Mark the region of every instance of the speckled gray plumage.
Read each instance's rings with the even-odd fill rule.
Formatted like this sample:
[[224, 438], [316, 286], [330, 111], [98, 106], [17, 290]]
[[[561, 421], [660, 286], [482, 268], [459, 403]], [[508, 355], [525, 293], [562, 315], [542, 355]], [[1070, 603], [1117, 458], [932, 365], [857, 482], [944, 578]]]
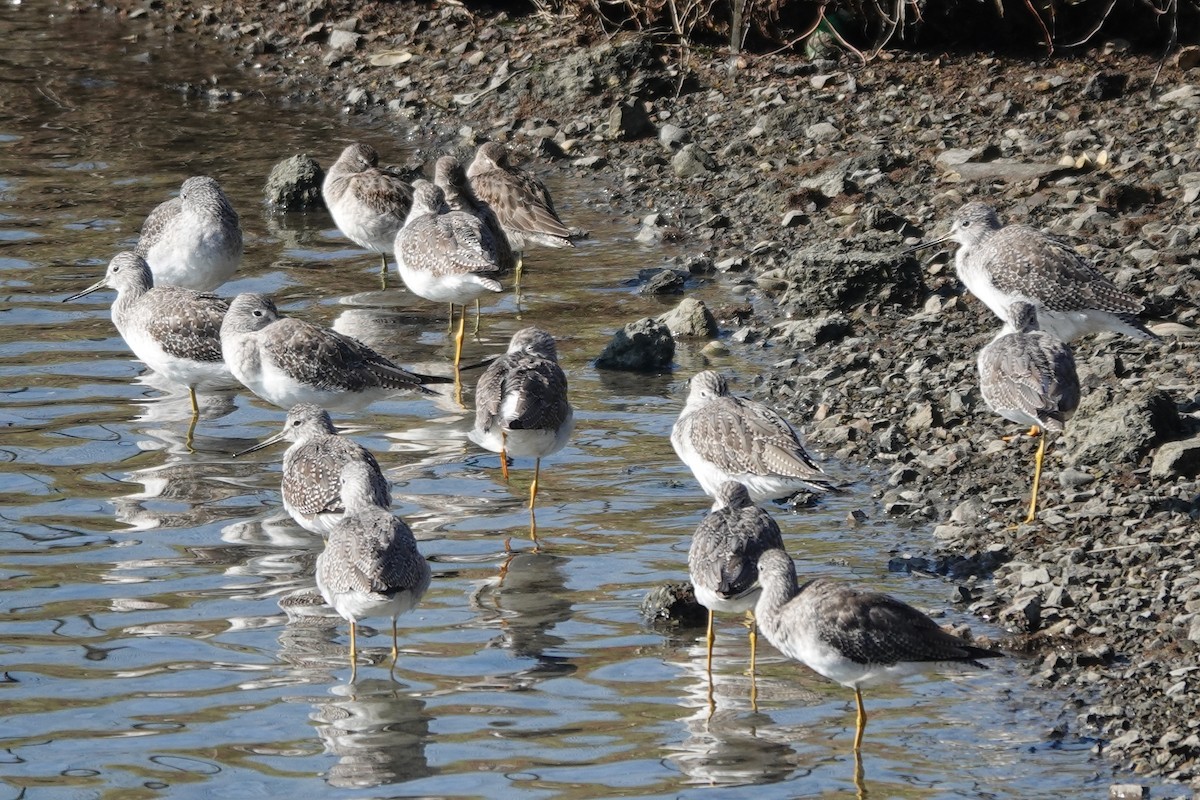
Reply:
[[[704, 591], [712, 593], [723, 600], [733, 602], [756, 592], [758, 580], [757, 562], [761, 554], [770, 549], [783, 549], [783, 543], [779, 527], [770, 514], [754, 505], [743, 485], [731, 481], [722, 484], [715, 499], [717, 507], [704, 517], [694, 532], [688, 556], [689, 574], [698, 596]], [[747, 611], [754, 606], [751, 602], [746, 605]]]
[[164, 201], [154, 208], [143, 223], [134, 252], [148, 261], [158, 286], [174, 285], [200, 290], [214, 289], [226, 280], [235, 270], [243, 251], [243, 238], [238, 215], [217, 181], [208, 176], [195, 176], [184, 180], [178, 196]]
[[982, 349], [978, 357], [981, 394], [989, 407], [998, 414], [1020, 424], [1038, 425], [1050, 431], [1061, 431], [1065, 421], [1071, 417], [1079, 404], [1080, 388], [1071, 348], [1055, 337], [1038, 329], [1038, 312], [1032, 304], [1018, 301], [1010, 309], [1011, 326], [1016, 330], [998, 336]]
[[759, 572], [762, 591], [756, 607], [756, 616], [762, 633], [783, 653], [806, 662], [822, 674], [846, 685], [854, 685], [856, 681], [842, 680], [821, 670], [818, 665], [801, 658], [801, 654], [830, 649], [847, 662], [846, 668], [849, 673], [873, 666], [887, 667], [907, 662], [930, 663], [965, 662], [983, 668], [978, 659], [1002, 656], [999, 652], [975, 646], [943, 630], [928, 616], [902, 601], [885, 594], [862, 590], [828, 578], [816, 578], [798, 588], [794, 564], [783, 550], [771, 550], [759, 557]]
[[447, 210], [442, 189], [426, 181], [415, 181], [413, 204], [405, 224], [396, 239], [396, 256], [402, 262], [401, 273], [410, 289], [424, 296], [419, 287], [411, 282], [406, 269], [414, 270], [436, 279], [453, 276], [476, 275], [490, 291], [501, 291], [501, 285], [491, 277], [499, 273], [498, 251], [491, 233], [476, 216], [465, 212]]
[[427, 392], [423, 385], [431, 379], [404, 370], [355, 339], [303, 320], [281, 316], [270, 299], [260, 294], [245, 293], [237, 296], [231, 304], [221, 330], [223, 349], [235, 375], [246, 382], [239, 372], [261, 373], [263, 360], [271, 362], [282, 372], [300, 384], [318, 389], [353, 393], [378, 388]]
[[[725, 378], [715, 371], [705, 371], [694, 375], [690, 382], [688, 401], [672, 429], [671, 440], [678, 455], [694, 472], [707, 493], [713, 496], [723, 480], [735, 480], [746, 484], [753, 498], [760, 499], [786, 496], [803, 487], [825, 492], [833, 485], [804, 449], [791, 425], [777, 413], [763, 404], [731, 395]], [[755, 478], [776, 485], [773, 492], [760, 485]]]
[[530, 174], [514, 167], [509, 163], [508, 152], [502, 143], [488, 142], [481, 145], [467, 171], [467, 175], [478, 199], [491, 207], [507, 235], [513, 251], [523, 251], [530, 243], [551, 247], [571, 247], [570, 231], [559, 218], [548, 190], [542, 182]]
[[391, 607], [392, 614], [401, 613], [416, 604], [428, 589], [431, 577], [429, 565], [418, 549], [416, 541], [407, 524], [388, 510], [372, 503], [367, 490], [368, 472], [362, 462], [353, 462], [344, 466], [339, 484], [346, 515], [331, 532], [316, 563], [316, 580], [323, 597], [345, 617], [354, 621], [394, 601], [401, 605]]
[[466, 170], [458, 159], [452, 156], [441, 156], [435, 164], [434, 184], [442, 189], [446, 205], [452, 210], [467, 213], [477, 218], [490, 235], [494, 245], [497, 265], [502, 274], [509, 272], [516, 266], [516, 256], [511, 247], [504, 229], [491, 206], [480, 201], [467, 177]]
[[1026, 225], [1003, 225], [992, 205], [976, 201], [965, 204], [954, 215], [950, 236], [960, 244], [956, 259], [956, 269], [962, 282], [1001, 319], [1008, 321], [1008, 308], [1015, 300], [1028, 300], [1044, 312], [1043, 328], [1067, 342], [1092, 330], [1112, 330], [1141, 338], [1156, 339], [1136, 317], [1145, 307], [1140, 299], [1121, 290], [1099, 271], [1092, 262], [1075, 251], [1067, 242]]
[[293, 442], [284, 455], [281, 491], [286, 505], [305, 515], [345, 512], [340, 496], [339, 477], [345, 465], [353, 461], [363, 462], [370, 471], [369, 485], [370, 501], [384, 508], [392, 506], [387, 482], [374, 455], [361, 444], [337, 434], [328, 412], [312, 404], [298, 404], [289, 410], [282, 433], [284, 439]]
[[402, 227], [411, 206], [412, 192], [408, 177], [391, 168], [378, 166], [378, 154], [374, 148], [364, 143], [355, 143], [347, 146], [327, 172], [322, 189], [326, 205], [342, 233], [364, 248], [385, 254], [391, 249], [396, 235]]
[[557, 362], [556, 344], [551, 334], [531, 326], [517, 332], [512, 338], [507, 353], [491, 363], [480, 378], [476, 390], [476, 415], [475, 430], [486, 436], [497, 429], [515, 431], [556, 431], [572, 419], [572, 411], [568, 398], [567, 377]]
[[113, 323], [134, 354], [154, 369], [165, 373], [168, 378], [189, 386], [207, 383], [234, 384], [233, 377], [224, 366], [220, 340], [220, 328], [229, 305], [225, 299], [215, 295], [178, 287], [158, 287], [154, 285], [152, 272], [144, 258], [132, 252], [121, 252], [112, 258], [102, 279], [87, 289], [66, 299], [75, 299], [107, 287], [118, 291], [110, 312]]

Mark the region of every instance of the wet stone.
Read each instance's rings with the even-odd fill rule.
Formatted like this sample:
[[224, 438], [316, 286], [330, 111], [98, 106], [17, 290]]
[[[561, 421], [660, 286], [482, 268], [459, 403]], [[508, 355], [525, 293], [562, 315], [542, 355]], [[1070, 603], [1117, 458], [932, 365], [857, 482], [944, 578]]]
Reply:
[[1185, 440], [1168, 442], [1160, 447], [1155, 454], [1151, 466], [1151, 478], [1195, 477], [1200, 471], [1200, 436]]
[[278, 163], [272, 169], [265, 185], [265, 195], [267, 203], [274, 208], [286, 211], [304, 211], [320, 208], [324, 205], [322, 193], [324, 174], [320, 164], [306, 154], [293, 156]]
[[710, 173], [718, 167], [712, 156], [696, 144], [688, 144], [683, 146], [672, 159], [672, 169], [677, 176], [683, 178], [699, 177]]
[[634, 140], [653, 135], [654, 128], [643, 104], [638, 101], [623, 101], [613, 106], [610, 110], [608, 118], [608, 129], [610, 138], [626, 141]]
[[677, 307], [661, 315], [657, 319], [668, 327], [674, 337], [692, 337], [711, 338], [717, 336], [719, 331], [717, 322], [713, 314], [702, 301], [692, 298], [684, 298]]
[[645, 318], [627, 325], [615, 334], [596, 361], [596, 368], [626, 371], [657, 371], [669, 369], [674, 356], [675, 344], [670, 331], [666, 325], [651, 318]]
[[697, 601], [691, 584], [679, 582], [661, 585], [649, 591], [640, 603], [640, 610], [645, 621], [649, 624], [666, 624], [683, 627], [693, 627], [707, 625], [708, 611]]
[[676, 271], [664, 269], [654, 272], [640, 289], [640, 293], [653, 295], [676, 294], [683, 293], [685, 286], [685, 278]]

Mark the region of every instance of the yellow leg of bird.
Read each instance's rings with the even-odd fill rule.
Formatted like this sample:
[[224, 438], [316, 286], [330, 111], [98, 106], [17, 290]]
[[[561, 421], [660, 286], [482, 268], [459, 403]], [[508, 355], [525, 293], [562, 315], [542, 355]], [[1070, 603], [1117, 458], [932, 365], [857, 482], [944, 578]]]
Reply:
[[500, 458], [503, 478], [507, 481], [509, 480], [509, 471], [507, 462], [506, 443], [506, 434], [502, 431], [501, 436], [502, 444], [500, 454]]
[[514, 286], [515, 290], [519, 293], [523, 268], [523, 253], [518, 253], [515, 269]]
[[351, 620], [350, 625], [350, 659], [352, 671], [350, 680], [352, 684], [356, 678], [356, 625], [355, 621]]
[[189, 395], [193, 417], [198, 417], [200, 412], [198, 404], [197, 394], [194, 386], [189, 386]]
[[460, 363], [463, 344], [465, 336], [465, 325], [467, 313], [467, 307], [462, 305], [462, 311], [456, 339], [456, 344], [454, 364], [457, 371]]
[[386, 255], [385, 253], [381, 253], [381, 271], [380, 275], [381, 279], [381, 289], [386, 290], [388, 287], [387, 275], [388, 275]]
[[854, 749], [856, 752], [860, 750], [867, 719], [867, 715], [863, 703], [861, 691], [858, 687], [855, 687], [855, 694], [857, 706], [857, 720], [856, 733], [854, 743]]
[[540, 470], [540, 457], [535, 460], [535, 475], [530, 490], [529, 510], [530, 514], [530, 537], [535, 546], [535, 551], [538, 546], [535, 512], [536, 500]]
[[1033, 522], [1036, 516], [1037, 500], [1040, 483], [1040, 477], [1042, 469], [1046, 445], [1046, 436], [1043, 431], [1035, 457], [1035, 467], [1032, 486], [1031, 499], [1028, 514], [1024, 522], [1026, 524]]
[[538, 489], [540, 472], [540, 457], [535, 459], [535, 473], [533, 481], [531, 485], [530, 492], [529, 508], [532, 510], [535, 506]]
[[481, 316], [480, 303], [479, 299], [475, 299], [475, 323], [473, 333], [474, 337], [478, 335], [480, 330]]
[[715, 640], [714, 625], [714, 612], [710, 609], [708, 613], [708, 620], [706, 636], [707, 653], [706, 664], [706, 670], [711, 677], [713, 649]]
[[1030, 429], [1023, 434], [1014, 434], [1001, 437], [1001, 440], [1005, 442], [1010, 442], [1018, 438], [1023, 435], [1029, 437], [1038, 436], [1041, 432], [1041, 428], [1037, 425], [1033, 425]]
[[750, 662], [749, 673], [752, 679], [755, 673], [756, 665], [756, 645], [757, 641], [756, 622], [753, 610], [746, 611], [746, 623], [749, 632], [750, 652]]

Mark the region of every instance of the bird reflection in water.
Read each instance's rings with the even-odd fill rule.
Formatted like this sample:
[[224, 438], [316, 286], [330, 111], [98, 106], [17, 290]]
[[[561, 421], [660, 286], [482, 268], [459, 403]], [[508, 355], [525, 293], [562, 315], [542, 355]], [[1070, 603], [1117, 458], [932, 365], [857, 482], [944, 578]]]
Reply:
[[[139, 399], [133, 402], [138, 411], [134, 421], [142, 435], [152, 437], [151, 441], [138, 441], [139, 448], [146, 450], [165, 450], [173, 454], [185, 455], [194, 453], [195, 433], [198, 422], [218, 420], [236, 411], [236, 391], [209, 390], [196, 396], [199, 411], [193, 415], [190, 395], [187, 389], [171, 382], [150, 369], [134, 379], [134, 385], [145, 386], [163, 394]], [[186, 421], [185, 433], [180, 436], [181, 424]]]
[[512, 553], [498, 577], [481, 588], [474, 597], [474, 604], [482, 611], [497, 612], [500, 634], [489, 646], [510, 650], [514, 657], [536, 660], [536, 664], [502, 679], [511, 683], [511, 688], [524, 688], [536, 681], [575, 674], [577, 668], [567, 657], [547, 654], [564, 646], [565, 640], [551, 632], [555, 626], [571, 618], [572, 606], [567, 597], [563, 569], [568, 561], [565, 557], [539, 552]]
[[405, 687], [385, 679], [366, 679], [353, 684], [340, 684], [329, 688], [329, 698], [314, 700], [315, 710], [310, 716], [327, 752], [338, 757], [325, 776], [330, 785], [339, 788], [361, 788], [411, 782], [433, 774], [425, 754], [430, 735], [431, 715], [427, 712], [424, 701]]

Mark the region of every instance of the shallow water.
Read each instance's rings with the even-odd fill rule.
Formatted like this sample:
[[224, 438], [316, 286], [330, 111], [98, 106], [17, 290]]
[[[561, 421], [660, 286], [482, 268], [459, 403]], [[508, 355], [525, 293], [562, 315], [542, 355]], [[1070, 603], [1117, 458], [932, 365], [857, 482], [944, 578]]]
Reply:
[[[569, 221], [593, 232], [575, 251], [534, 251], [520, 310], [510, 295], [485, 310], [482, 336], [468, 344], [467, 361], [498, 353], [514, 331], [533, 322], [558, 335], [578, 420], [573, 442], [545, 463], [537, 524], [545, 547], [535, 554], [524, 537], [530, 464], [517, 462], [510, 485], [501, 481], [496, 457], [468, 443], [469, 416], [452, 402], [399, 397], [338, 420], [376, 453], [393, 483], [395, 500], [434, 566], [434, 585], [417, 611], [401, 619], [402, 652], [394, 682], [388, 679], [386, 625], [359, 638], [366, 655], [355, 684], [348, 685], [346, 624], [302, 600], [313, 591], [312, 568], [321, 543], [285, 519], [277, 496], [281, 448], [234, 461], [231, 454], [277, 431], [284, 413], [246, 395], [206, 397], [192, 452], [186, 447], [187, 396], [143, 374], [108, 321], [109, 291], [64, 306], [62, 299], [95, 281], [111, 254], [132, 244], [144, 215], [192, 173], [217, 176], [241, 213], [248, 246], [238, 278], [222, 290], [272, 292], [285, 311], [335, 325], [409, 366], [443, 374], [449, 366], [444, 310], [378, 284], [377, 259], [341, 239], [327, 215], [273, 216], [260, 206], [261, 184], [274, 161], [300, 151], [329, 163], [346, 142], [362, 137], [399, 162], [406, 143], [385, 127], [358, 128], [319, 109], [276, 106], [231, 70], [182, 46], [172, 52], [146, 45], [98, 14], [64, 17], [48, 2], [0, 5], [0, 271], [8, 299], [0, 319], [2, 443], [0, 798], [529, 796], [551, 798], [745, 796], [749, 784], [760, 799], [854, 793], [850, 694], [762, 648], [757, 711], [750, 705], [744, 628], [727, 618], [717, 634], [716, 712], [709, 717], [701, 630], [660, 633], [643, 626], [637, 606], [649, 586], [685, 578], [688, 538], [708, 505], [667, 441], [689, 375], [706, 364], [695, 345], [681, 346], [673, 376], [602, 374], [588, 365], [617, 326], [668, 307], [625, 284], [638, 269], [662, 263], [672, 254], [633, 243], [634, 224], [608, 207], [603, 184], [564, 165], [540, 165]], [[1085, 742], [1054, 743], [1049, 733], [1055, 700], [1027, 687], [1011, 662], [981, 677], [914, 681], [867, 694], [871, 719], [864, 751], [865, 787], [874, 798], [1100, 796], [1110, 779]], [[925, 534], [891, 527], [870, 499], [872, 477], [829, 463], [853, 488], [807, 512], [777, 515], [801, 570], [851, 577], [929, 607], [947, 607], [948, 585], [886, 572], [887, 550]], [[714, 364], [744, 381], [780, 354], [733, 346], [736, 357]], [[246, 90], [236, 101], [172, 89], [214, 75], [222, 87]], [[733, 281], [721, 278], [693, 290], [701, 299], [728, 300]], [[857, 508], [872, 518], [858, 529], [843, 522]], [[503, 544], [509, 535], [518, 554], [507, 561]]]

